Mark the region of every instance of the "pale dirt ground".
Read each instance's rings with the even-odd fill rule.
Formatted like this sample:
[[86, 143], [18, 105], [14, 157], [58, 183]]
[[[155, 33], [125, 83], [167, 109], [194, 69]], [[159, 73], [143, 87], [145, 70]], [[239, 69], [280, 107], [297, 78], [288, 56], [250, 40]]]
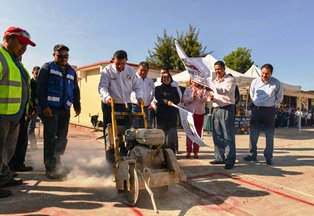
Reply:
[[187, 176], [187, 182], [170, 186], [168, 192], [155, 194], [156, 205], [160, 213], [156, 214], [153, 209], [150, 198], [146, 192], [141, 193], [138, 202], [134, 208], [126, 205], [123, 195], [117, 194], [111, 173], [111, 169], [104, 160], [104, 147], [99, 132], [93, 133], [88, 129], [70, 128], [68, 147], [62, 162], [72, 170], [64, 181], [55, 181], [47, 179], [44, 174], [44, 168], [42, 160], [42, 135], [38, 136], [39, 150], [28, 150], [27, 164], [35, 167], [33, 172], [18, 174], [25, 180], [23, 185], [11, 188], [15, 195], [11, 197], [0, 200], [0, 215], [7, 215], [106, 215], [264, 215], [314, 215], [314, 129], [303, 129], [300, 134], [298, 129], [285, 128], [276, 130], [274, 158], [274, 166], [267, 166], [263, 154], [265, 140], [263, 136], [259, 140], [259, 163], [248, 163], [243, 161], [242, 157], [248, 153], [248, 135], [236, 135], [237, 153], [237, 163], [234, 169], [225, 171], [222, 165], [210, 165], [209, 161], [213, 159], [213, 145], [211, 135], [205, 132], [204, 137], [205, 142], [210, 147], [202, 147], [200, 153], [200, 159], [185, 159], [185, 137], [183, 132], [179, 132], [180, 149], [182, 153], [177, 155], [179, 163]]

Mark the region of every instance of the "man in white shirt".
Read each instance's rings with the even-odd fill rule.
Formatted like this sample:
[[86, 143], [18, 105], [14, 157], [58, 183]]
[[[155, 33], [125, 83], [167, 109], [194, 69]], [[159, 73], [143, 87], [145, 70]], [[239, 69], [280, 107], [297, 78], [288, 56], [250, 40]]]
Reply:
[[[108, 123], [111, 123], [111, 100], [114, 99], [115, 107], [115, 111], [120, 112], [127, 111], [130, 106], [131, 102], [131, 92], [134, 91], [135, 92], [137, 101], [141, 101], [143, 97], [143, 93], [140, 81], [136, 75], [136, 73], [132, 67], [126, 64], [127, 62], [127, 53], [123, 50], [119, 50], [114, 53], [112, 60], [113, 63], [105, 67], [101, 73], [100, 82], [98, 88], [102, 101], [102, 105], [104, 128], [104, 134]], [[129, 119], [118, 120], [118, 125], [129, 126]]]
[[[150, 119], [148, 115], [148, 107], [153, 100], [154, 99], [155, 91], [154, 81], [150, 78], [147, 76], [149, 71], [149, 65], [147, 62], [143, 61], [139, 63], [139, 67], [137, 71], [136, 76], [139, 78], [142, 88], [143, 95], [144, 109], [148, 123], [149, 127], [151, 127]], [[132, 112], [141, 112], [140, 106], [138, 106], [138, 102], [136, 99], [136, 93], [132, 91], [131, 96], [132, 108]], [[133, 126], [137, 128], [143, 128], [144, 124], [142, 119], [135, 119], [133, 122]]]
[[250, 155], [245, 156], [243, 159], [246, 161], [257, 161], [257, 156], [258, 150], [257, 145], [259, 136], [261, 131], [264, 131], [266, 140], [266, 146], [264, 150], [264, 156], [266, 160], [266, 165], [272, 165], [273, 152], [274, 146], [275, 122], [275, 107], [279, 105], [283, 99], [283, 89], [280, 81], [273, 77], [273, 66], [270, 64], [264, 64], [261, 68], [261, 76], [253, 80], [250, 87], [250, 96], [252, 100], [252, 112], [250, 118]]

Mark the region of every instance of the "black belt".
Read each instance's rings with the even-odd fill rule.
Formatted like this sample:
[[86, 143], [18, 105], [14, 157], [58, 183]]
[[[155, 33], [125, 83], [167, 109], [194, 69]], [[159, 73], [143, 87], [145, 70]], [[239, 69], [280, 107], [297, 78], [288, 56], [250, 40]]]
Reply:
[[217, 109], [227, 109], [235, 106], [233, 104], [231, 105], [222, 106], [218, 107], [214, 107]]
[[269, 109], [273, 109], [276, 107], [272, 106], [271, 107], [261, 106], [256, 106], [254, 103], [253, 107], [257, 109], [264, 109], [262, 110]]

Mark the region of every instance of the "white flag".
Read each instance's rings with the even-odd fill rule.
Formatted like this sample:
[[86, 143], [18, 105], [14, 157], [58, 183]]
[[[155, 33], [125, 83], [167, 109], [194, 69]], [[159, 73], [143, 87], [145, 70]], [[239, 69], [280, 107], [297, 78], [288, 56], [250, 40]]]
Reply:
[[194, 58], [189, 58], [185, 53], [177, 41], [175, 41], [175, 44], [177, 52], [179, 56], [182, 60], [186, 69], [189, 73], [191, 77], [192, 80], [199, 84], [210, 88], [215, 92], [216, 92], [216, 88], [214, 83], [212, 81], [212, 74], [210, 69], [210, 65], [206, 58], [200, 58], [202, 57]]
[[200, 146], [200, 147], [207, 146], [202, 140], [198, 134], [194, 124], [193, 114], [190, 112], [174, 104], [171, 105], [175, 107], [178, 109], [179, 109], [180, 117], [182, 126], [184, 129], [186, 133], [186, 134], [190, 140]]

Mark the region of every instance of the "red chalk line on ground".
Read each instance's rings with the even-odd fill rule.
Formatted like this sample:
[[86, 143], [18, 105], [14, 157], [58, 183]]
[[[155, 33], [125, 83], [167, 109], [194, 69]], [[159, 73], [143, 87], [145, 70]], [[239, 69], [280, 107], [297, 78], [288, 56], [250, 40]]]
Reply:
[[230, 178], [234, 180], [239, 181], [246, 184], [259, 188], [268, 192], [274, 193], [283, 197], [286, 198], [296, 201], [300, 202], [307, 205], [314, 206], [314, 203], [292, 196], [276, 190], [268, 188], [258, 184], [243, 179], [238, 176], [230, 175], [223, 173], [217, 172], [219, 173], [209, 173], [209, 174], [193, 176], [189, 177], [189, 179], [193, 179], [209, 177], [214, 176], [222, 176]]

